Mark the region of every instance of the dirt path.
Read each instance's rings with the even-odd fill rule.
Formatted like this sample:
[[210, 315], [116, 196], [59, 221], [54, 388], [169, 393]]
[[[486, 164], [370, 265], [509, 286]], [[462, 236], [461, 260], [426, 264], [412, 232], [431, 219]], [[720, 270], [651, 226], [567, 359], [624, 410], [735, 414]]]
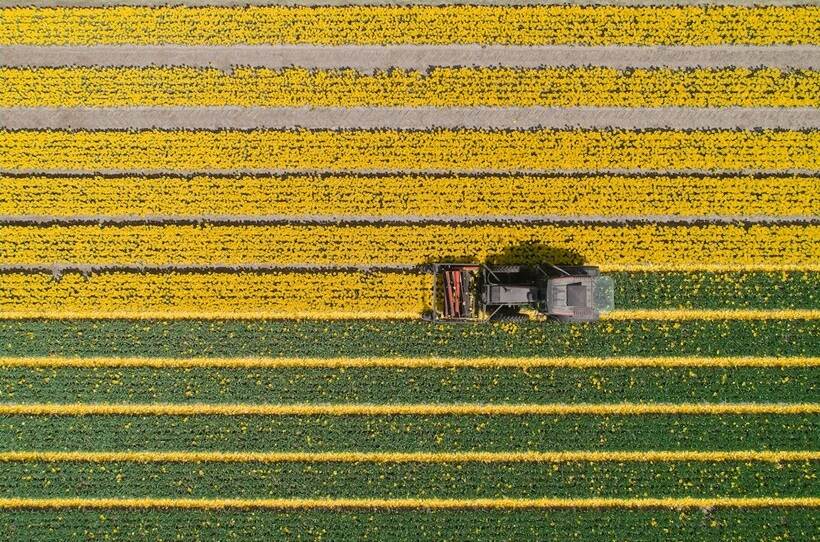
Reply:
[[521, 67], [594, 65], [622, 69], [631, 67], [642, 68], [661, 66], [676, 68], [737, 66], [742, 67], [764, 66], [781, 68], [820, 69], [820, 46], [716, 46], [698, 47], [684, 46], [668, 47], [605, 46], [595, 47], [553, 46], [495, 46], [459, 45], [437, 46], [321, 46], [303, 45], [281, 46], [182, 46], [178, 45], [156, 46], [22, 46], [0, 46], [0, 64], [7, 66], [127, 66], [180, 65], [217, 68], [227, 71], [237, 65], [281, 68], [294, 65], [310, 68], [325, 68], [348, 67], [366, 71], [394, 67], [423, 70], [431, 66], [517, 66]]

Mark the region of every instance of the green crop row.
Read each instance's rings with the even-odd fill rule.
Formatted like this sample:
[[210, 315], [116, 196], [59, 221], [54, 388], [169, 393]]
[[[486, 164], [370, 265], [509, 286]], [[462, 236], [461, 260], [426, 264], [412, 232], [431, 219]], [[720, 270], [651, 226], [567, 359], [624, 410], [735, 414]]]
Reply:
[[0, 353], [4, 356], [167, 356], [171, 357], [216, 356], [354, 357], [381, 356], [509, 357], [554, 356], [820, 356], [820, 327], [813, 321], [798, 320], [638, 321], [611, 321], [579, 325], [531, 322], [525, 324], [435, 325], [420, 321], [195, 321], [67, 320], [0, 320]]
[[576, 450], [812, 450], [820, 448], [820, 415], [644, 415], [434, 415], [268, 416], [254, 415], [139, 416], [103, 415], [64, 416], [12, 415], [0, 417], [0, 450], [59, 450], [108, 451], [139, 450], [236, 451], [435, 451], [440, 452], [479, 451]]
[[811, 309], [817, 308], [817, 293], [820, 289], [820, 274], [811, 272], [620, 272], [608, 274], [615, 279], [615, 305], [620, 309]]
[[433, 367], [291, 367], [261, 368], [201, 367], [175, 368], [125, 367], [0, 367], [0, 401], [19, 403], [317, 403], [427, 403], [433, 398], [438, 403], [555, 403], [663, 402], [668, 403], [706, 402], [768, 402], [801, 403], [813, 402], [817, 399], [816, 385], [820, 371], [817, 367], [456, 367], [449, 368]]
[[3, 463], [0, 473], [0, 497], [49, 498], [77, 497], [90, 498], [419, 498], [554, 498], [731, 497], [811, 497], [817, 492], [817, 464], [812, 462], [716, 462], [612, 463], [608, 462], [534, 463], [283, 463], [155, 463], [19, 462]]
[[656, 509], [650, 510], [519, 510], [421, 511], [407, 510], [363, 511], [321, 511], [282, 512], [261, 510], [237, 511], [126, 510], [16, 510], [0, 511], [0, 523], [9, 542], [70, 542], [96, 540], [139, 542], [210, 542], [232, 540], [247, 542], [353, 540], [464, 542], [500, 541], [553, 542], [572, 540], [588, 542], [610, 542], [616, 540], [639, 542], [766, 542], [778, 540], [810, 540], [818, 538], [817, 511], [809, 508], [717, 509], [687, 510]]

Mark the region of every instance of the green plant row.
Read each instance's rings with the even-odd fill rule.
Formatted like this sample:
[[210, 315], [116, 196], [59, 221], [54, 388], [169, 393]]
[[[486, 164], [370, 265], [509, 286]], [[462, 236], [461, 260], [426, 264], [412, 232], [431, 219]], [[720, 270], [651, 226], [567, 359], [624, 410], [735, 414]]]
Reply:
[[611, 321], [577, 325], [532, 322], [524, 324], [436, 325], [421, 321], [219, 321], [59, 320], [0, 320], [0, 353], [4, 356], [167, 356], [171, 357], [222, 356], [348, 357], [385, 356], [527, 357], [540, 356], [820, 356], [820, 327], [813, 321], [798, 320], [638, 321]]
[[817, 398], [816, 386], [820, 373], [817, 367], [487, 367], [416, 367], [350, 367], [338, 368], [316, 367], [240, 368], [210, 367], [172, 368], [130, 367], [0, 367], [0, 401], [20, 403], [272, 403], [446, 403], [508, 403], [709, 402], [774, 402], [793, 403], [814, 402]]
[[0, 451], [32, 450], [107, 451], [140, 450], [227, 451], [396, 451], [400, 452], [421, 451], [452, 452], [462, 451], [595, 450], [811, 450], [820, 448], [820, 415], [574, 415], [553, 416], [511, 415], [274, 416], [216, 415], [170, 416], [129, 416], [107, 415], [62, 416], [13, 415], [0, 417]]
[[354, 540], [464, 542], [505, 541], [516, 542], [581, 540], [585, 542], [610, 542], [616, 540], [635, 542], [764, 542], [776, 540], [812, 540], [817, 534], [816, 510], [808, 508], [782, 509], [777, 508], [747, 509], [716, 508], [685, 510], [660, 509], [642, 510], [526, 510], [416, 511], [412, 510], [358, 511], [320, 511], [281, 512], [262, 510], [232, 511], [130, 510], [9, 510], [0, 512], [0, 523], [9, 542], [71, 542], [93, 540], [140, 542], [166, 542], [184, 540], [188, 542], [211, 542], [233, 540], [248, 542]]
[[817, 307], [816, 293], [820, 288], [820, 273], [804, 272], [620, 272], [607, 274], [615, 279], [615, 305], [620, 309], [812, 309]]
[[53, 498], [72, 497], [95, 498], [369, 498], [554, 498], [731, 497], [810, 497], [816, 493], [817, 464], [812, 462], [785, 462], [777, 464], [764, 462], [578, 463], [472, 463], [452, 464], [430, 463], [231, 463], [194, 462], [188, 463], [151, 463], [19, 462], [4, 463], [0, 475], [0, 497]]

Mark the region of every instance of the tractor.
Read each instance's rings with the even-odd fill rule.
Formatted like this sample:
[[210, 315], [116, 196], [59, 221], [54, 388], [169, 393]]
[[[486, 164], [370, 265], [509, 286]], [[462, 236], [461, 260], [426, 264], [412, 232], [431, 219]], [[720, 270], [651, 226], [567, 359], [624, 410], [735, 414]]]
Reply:
[[431, 266], [435, 278], [432, 297], [432, 309], [427, 315], [427, 320], [449, 322], [518, 321], [533, 319], [546, 319], [562, 322], [591, 322], [599, 319], [601, 312], [612, 310], [614, 303], [614, 282], [612, 278], [601, 274], [596, 266], [562, 266], [550, 264], [530, 265], [490, 265], [470, 263], [436, 263]]

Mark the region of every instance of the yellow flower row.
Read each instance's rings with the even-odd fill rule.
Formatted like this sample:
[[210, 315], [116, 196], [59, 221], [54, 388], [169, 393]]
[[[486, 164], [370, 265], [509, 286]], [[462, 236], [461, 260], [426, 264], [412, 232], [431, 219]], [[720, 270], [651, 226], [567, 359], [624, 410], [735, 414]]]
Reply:
[[320, 273], [279, 272], [279, 273], [98, 273], [88, 278], [76, 273], [67, 273], [57, 280], [49, 274], [0, 273], [0, 313], [5, 317], [39, 317], [80, 318], [113, 317], [134, 318], [191, 317], [250, 318], [266, 317], [277, 318], [418, 318], [430, 301], [432, 278], [426, 275], [403, 273], [366, 273], [354, 272]]
[[345, 106], [596, 106], [651, 107], [676, 106], [705, 107], [741, 106], [748, 107], [808, 107], [820, 105], [820, 72], [812, 70], [749, 69], [739, 68], [679, 70], [666, 68], [621, 70], [603, 67], [521, 69], [502, 67], [485, 68], [439, 67], [427, 72], [395, 69], [368, 74], [351, 69], [323, 70], [238, 67], [230, 75], [213, 68], [175, 67], [126, 67], [104, 68], [75, 67], [71, 68], [0, 68], [0, 106], [104, 107], [133, 106]]
[[661, 225], [655, 224], [623, 225], [454, 225], [398, 225], [394, 224], [336, 225], [150, 225], [104, 226], [93, 225], [0, 226], [0, 260], [7, 264], [50, 264], [54, 263], [130, 265], [147, 264], [310, 264], [346, 265], [373, 264], [419, 264], [457, 259], [480, 261], [492, 259], [509, 263], [544, 262], [568, 263], [581, 261], [612, 266], [638, 264], [669, 266], [681, 264], [732, 264], [810, 265], [820, 259], [820, 225]]
[[543, 510], [592, 508], [647, 509], [665, 508], [678, 510], [686, 508], [696, 509], [733, 508], [791, 508], [820, 507], [820, 498], [812, 497], [716, 497], [712, 498], [674, 497], [651, 498], [647, 497], [631, 498], [478, 498], [474, 499], [440, 498], [194, 498], [165, 498], [143, 497], [113, 498], [65, 497], [45, 498], [29, 498], [12, 497], [0, 499], [0, 509], [23, 509], [46, 510], [57, 509], [142, 510], [149, 509], [214, 510], [222, 512], [227, 509], [270, 510], [342, 510], [361, 509], [369, 512], [375, 509], [394, 510], [500, 510], [539, 509]]
[[693, 131], [553, 130], [512, 131], [508, 130], [295, 130], [209, 131], [171, 130], [115, 131], [0, 131], [0, 169], [37, 171], [164, 170], [177, 172], [257, 170], [408, 171], [440, 170], [461, 171], [579, 170], [583, 171], [618, 168], [652, 170], [700, 169], [705, 170], [766, 170], [799, 169], [816, 170], [820, 168], [820, 131], [738, 130]]
[[0, 176], [0, 216], [198, 216], [202, 215], [265, 216], [323, 215], [328, 216], [562, 216], [745, 215], [795, 216], [820, 214], [820, 193], [817, 176], [754, 177], [586, 176], [423, 176], [292, 175], [284, 176], [127, 176], [123, 177], [83, 176]]
[[550, 463], [579, 462], [667, 462], [690, 461], [718, 462], [729, 461], [754, 461], [779, 463], [789, 461], [820, 461], [820, 451], [687, 451], [567, 451], [485, 452], [481, 451], [461, 452], [255, 452], [187, 451], [8, 451], [0, 452], [0, 463], [13, 461], [54, 462], [71, 461], [96, 463], [111, 462], [124, 462], [157, 463], [173, 461], [179, 463], [210, 462], [222, 462], [226, 463], [245, 462], [273, 463], [290, 462], [320, 463], [324, 462], [425, 463], [499, 463], [527, 462]]
[[374, 416], [407, 415], [429, 416], [452, 415], [464, 416], [477, 415], [497, 416], [504, 415], [645, 415], [659, 414], [680, 415], [771, 414], [781, 415], [800, 414], [820, 414], [820, 403], [613, 403], [607, 404], [575, 403], [529, 404], [524, 403], [490, 404], [467, 403], [447, 404], [424, 403], [370, 404], [342, 403], [338, 404], [304, 403], [300, 404], [204, 403], [195, 404], [173, 403], [132, 403], [118, 404], [96, 403], [5, 403], [0, 403], [0, 416], [23, 415], [70, 415], [75, 416], [94, 415], [169, 416], [222, 415], [233, 416], [245, 415], [280, 416]]
[[757, 45], [817, 43], [820, 39], [820, 9], [810, 6], [777, 7], [701, 6], [468, 6], [459, 6], [237, 7], [165, 7], [45, 8], [13, 7], [0, 10], [0, 44], [56, 45], [61, 44], [261, 44], [439, 44], [462, 43], [536, 45], [542, 44], [627, 45], [687, 44], [692, 45], [747, 44]]
[[375, 367], [410, 368], [453, 368], [468, 367], [513, 368], [526, 369], [538, 367], [567, 367], [580, 368], [603, 367], [768, 367], [820, 367], [820, 357], [673, 357], [669, 356], [651, 357], [520, 357], [472, 357], [462, 358], [440, 357], [348, 357], [326, 358], [264, 357], [121, 357], [60, 357], [54, 356], [28, 357], [0, 357], [0, 367], [62, 368], [67, 367], [107, 367], [192, 368], [200, 367], [237, 368], [263, 368], [268, 369], [300, 367], [305, 368], [325, 367], [330, 368]]

